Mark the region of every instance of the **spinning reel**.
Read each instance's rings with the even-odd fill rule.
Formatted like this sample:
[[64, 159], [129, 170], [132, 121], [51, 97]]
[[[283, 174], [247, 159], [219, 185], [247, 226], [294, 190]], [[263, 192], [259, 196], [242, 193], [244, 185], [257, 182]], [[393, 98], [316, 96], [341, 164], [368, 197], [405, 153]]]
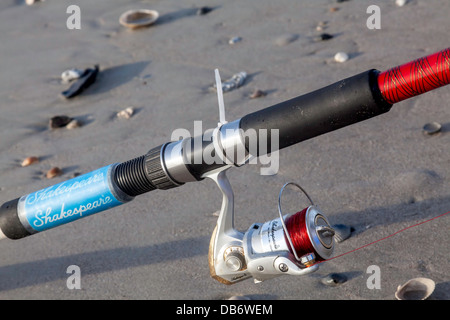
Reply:
[[[222, 283], [229, 285], [253, 277], [256, 283], [283, 275], [306, 275], [319, 270], [317, 262], [326, 260], [332, 255], [334, 247], [334, 232], [327, 219], [314, 204], [304, 190], [298, 185], [292, 182], [284, 185], [279, 194], [278, 205], [279, 217], [263, 224], [255, 223], [244, 233], [237, 231], [234, 227], [234, 195], [229, 181], [226, 174], [227, 167], [208, 174], [207, 177], [215, 181], [223, 195], [223, 201], [216, 227], [211, 238], [208, 257], [210, 273], [213, 278]], [[283, 191], [289, 184], [299, 188], [308, 198], [311, 204], [303, 210], [293, 215], [283, 215], [281, 207], [281, 199]]]

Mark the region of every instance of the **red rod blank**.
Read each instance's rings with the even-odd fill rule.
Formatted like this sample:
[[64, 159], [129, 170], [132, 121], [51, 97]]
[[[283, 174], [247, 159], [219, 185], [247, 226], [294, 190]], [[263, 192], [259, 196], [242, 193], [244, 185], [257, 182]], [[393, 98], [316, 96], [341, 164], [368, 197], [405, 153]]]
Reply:
[[393, 68], [379, 74], [378, 79], [378, 85], [384, 99], [389, 103], [393, 104], [401, 101], [424, 93], [435, 89], [450, 83], [450, 47], [439, 52], [433, 54]]

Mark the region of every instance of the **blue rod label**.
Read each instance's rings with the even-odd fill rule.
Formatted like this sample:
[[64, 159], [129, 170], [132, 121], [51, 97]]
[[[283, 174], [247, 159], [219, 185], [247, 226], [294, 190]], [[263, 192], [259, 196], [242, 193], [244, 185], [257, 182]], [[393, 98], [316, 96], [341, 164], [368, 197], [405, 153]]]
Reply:
[[122, 204], [122, 202], [116, 199], [111, 191], [108, 179], [110, 165], [92, 172], [82, 175], [78, 177], [55, 185], [30, 194], [22, 198], [19, 205], [20, 215], [25, 216], [31, 228], [39, 232], [79, 219]]

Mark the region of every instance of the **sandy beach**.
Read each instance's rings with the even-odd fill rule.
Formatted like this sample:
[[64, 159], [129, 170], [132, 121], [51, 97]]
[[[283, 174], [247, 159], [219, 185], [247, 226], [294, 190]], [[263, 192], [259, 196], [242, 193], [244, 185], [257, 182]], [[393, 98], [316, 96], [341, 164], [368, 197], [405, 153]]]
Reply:
[[[380, 29], [369, 29], [367, 25], [369, 1], [303, 0], [243, 0], [237, 1], [161, 0], [48, 0], [30, 5], [18, 0], [3, 0], [0, 4], [0, 134], [0, 203], [5, 202], [108, 165], [137, 157], [170, 140], [173, 131], [181, 127], [193, 133], [195, 121], [202, 121], [204, 129], [215, 127], [220, 119], [216, 93], [209, 88], [215, 83], [214, 69], [219, 68], [223, 81], [244, 70], [248, 76], [243, 86], [224, 94], [226, 117], [230, 121], [373, 68], [381, 71], [449, 47], [448, 37], [450, 8], [449, 0], [411, 0], [401, 7], [392, 0], [373, 1], [381, 10]], [[284, 276], [256, 284], [250, 279], [231, 286], [224, 285], [209, 277], [208, 249], [223, 197], [213, 181], [206, 180], [166, 191], [159, 190], [139, 196], [127, 204], [17, 241], [0, 240], [0, 299], [133, 299], [218, 300], [237, 296], [265, 300], [394, 300], [397, 287], [414, 278], [423, 277], [431, 279], [437, 284], [430, 300], [450, 300], [450, 255], [449, 246], [450, 212], [450, 90], [447, 86], [394, 105], [389, 113], [303, 142], [280, 151], [278, 171], [273, 175], [260, 175], [261, 164], [229, 169], [228, 175], [235, 194], [235, 226], [243, 232], [254, 223], [263, 223], [277, 217], [278, 192], [286, 182], [293, 181], [304, 187], [333, 224], [343, 224], [352, 228], [351, 236], [336, 246], [333, 260], [321, 264], [317, 272], [302, 277]], [[94, 83], [73, 99], [65, 99], [60, 94], [71, 86], [61, 81], [61, 73], [71, 68], [86, 69], [99, 65], [99, 73]], [[133, 30], [119, 24], [120, 15], [129, 9], [150, 9], [159, 12], [159, 19], [151, 26]], [[49, 119], [62, 114], [78, 121], [78, 127], [49, 129]], [[67, 268], [72, 265], [80, 266], [81, 289], [67, 289]], [[80, 9], [80, 29], [69, 29], [67, 7], [77, 5]], [[381, 288], [368, 288], [368, 267], [379, 266]], [[307, 205], [293, 193], [286, 196], [286, 210], [299, 211]], [[424, 135], [423, 125], [436, 121], [443, 126], [438, 134]], [[329, 274], [338, 274], [344, 281], [334, 286], [323, 284]], [[63, 173], [49, 180], [45, 174], [52, 167], [60, 167]], [[116, 113], [130, 107], [135, 111], [128, 119], [118, 118]], [[39, 162], [23, 168], [21, 162], [29, 156], [39, 157]], [[333, 59], [337, 52], [347, 52], [349, 59], [341, 64]], [[257, 98], [249, 98], [257, 88], [266, 94]], [[213, 10], [202, 14], [197, 11], [205, 5]], [[318, 39], [324, 33], [331, 35], [331, 39]]]

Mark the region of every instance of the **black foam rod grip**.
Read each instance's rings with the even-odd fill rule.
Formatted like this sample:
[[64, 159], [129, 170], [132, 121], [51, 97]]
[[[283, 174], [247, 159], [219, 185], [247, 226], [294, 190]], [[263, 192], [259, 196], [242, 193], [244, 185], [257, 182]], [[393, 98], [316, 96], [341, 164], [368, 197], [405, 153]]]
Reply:
[[[297, 143], [379, 115], [389, 111], [392, 105], [384, 100], [378, 87], [377, 80], [379, 72], [373, 69], [340, 81], [323, 88], [247, 115], [240, 120], [240, 128], [245, 132], [250, 129], [258, 131], [264, 128], [267, 132], [267, 152], [276, 151], [271, 145], [271, 134], [273, 129], [278, 129], [279, 140], [278, 150]], [[246, 140], [246, 148], [251, 154], [252, 151]], [[258, 150], [256, 156], [264, 154]]]

